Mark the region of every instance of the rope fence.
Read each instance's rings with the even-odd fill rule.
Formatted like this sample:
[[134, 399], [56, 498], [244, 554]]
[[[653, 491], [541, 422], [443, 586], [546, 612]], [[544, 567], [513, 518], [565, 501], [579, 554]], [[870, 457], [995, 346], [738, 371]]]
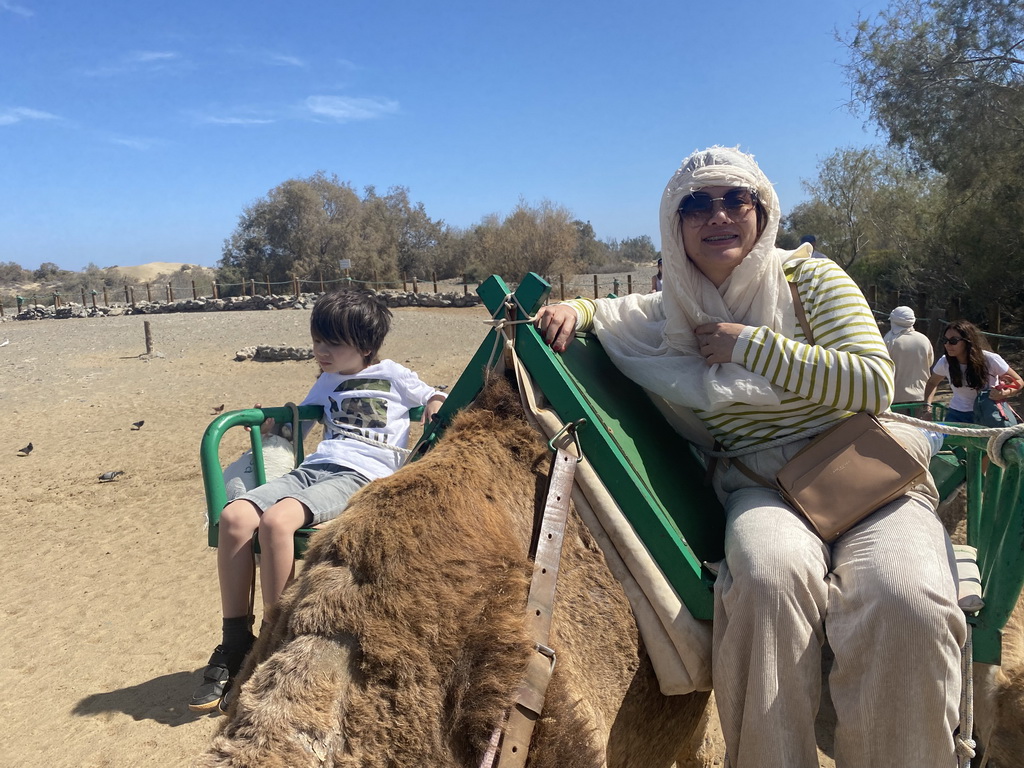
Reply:
[[[430, 288], [434, 294], [439, 293], [439, 283], [446, 288], [468, 294], [470, 281], [464, 273], [459, 280], [439, 280], [434, 271], [428, 281], [403, 275], [401, 280], [380, 280], [375, 273], [370, 281], [352, 278], [346, 270], [342, 277], [327, 278], [321, 273], [284, 281], [271, 281], [266, 274], [262, 281], [252, 278], [236, 283], [211, 281], [201, 291], [194, 280], [183, 286], [181, 281], [102, 287], [100, 291], [80, 289], [81, 307], [86, 308], [110, 307], [121, 303], [134, 308], [139, 301], [172, 303], [180, 299], [223, 298], [232, 295], [247, 297], [324, 292], [339, 286], [418, 294]], [[551, 275], [545, 277], [552, 286], [550, 301], [561, 301], [577, 297], [598, 297], [650, 292], [654, 267], [626, 273], [601, 274]], [[919, 329], [937, 345], [943, 329], [950, 321], [946, 317], [961, 318], [959, 298], [954, 299], [947, 311], [930, 308], [928, 294], [894, 290], [886, 296], [888, 309], [903, 305], [912, 306], [918, 318]], [[15, 315], [33, 307], [52, 307], [57, 309], [75, 302], [58, 291], [17, 297]], [[997, 353], [1003, 340], [1020, 345], [1024, 337], [1003, 334], [1000, 306], [994, 305], [988, 309], [988, 330], [982, 330]], [[889, 311], [882, 311], [877, 286], [868, 286], [865, 295], [874, 314], [887, 322]], [[0, 319], [5, 316], [5, 307], [0, 297]]]
[[[16, 296], [16, 314], [34, 307], [50, 307], [57, 309], [68, 306], [80, 297], [82, 307], [108, 307], [121, 303], [133, 307], [140, 302], [165, 301], [169, 303], [188, 298], [195, 300], [210, 298], [217, 299], [236, 293], [231, 289], [240, 288], [236, 295], [255, 297], [259, 295], [268, 297], [288, 293], [298, 296], [303, 293], [323, 293], [334, 287], [368, 288], [376, 291], [399, 290], [406, 293], [420, 294], [430, 287], [433, 293], [439, 293], [439, 282], [435, 272], [429, 280], [422, 281], [415, 276], [398, 281], [360, 280], [347, 276], [331, 279], [318, 275], [284, 281], [272, 281], [265, 275], [263, 280], [249, 279], [235, 284], [212, 280], [203, 291], [193, 279], [184, 288], [180, 282], [129, 284], [117, 287], [103, 286], [101, 290], [87, 290], [83, 288], [71, 299], [60, 291]], [[461, 281], [440, 281], [448, 287], [460, 286], [464, 295], [469, 294], [469, 279], [463, 274]], [[5, 316], [5, 306], [0, 298], [0, 318]]]

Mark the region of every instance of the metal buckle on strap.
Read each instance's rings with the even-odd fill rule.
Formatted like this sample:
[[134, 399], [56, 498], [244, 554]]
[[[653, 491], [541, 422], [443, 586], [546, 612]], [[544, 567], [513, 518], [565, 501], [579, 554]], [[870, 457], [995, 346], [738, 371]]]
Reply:
[[564, 434], [568, 433], [572, 436], [574, 445], [576, 452], [577, 463], [583, 462], [583, 452], [579, 441], [578, 430], [587, 423], [587, 419], [581, 418], [574, 422], [567, 423], [557, 432], [552, 437], [547, 444], [549, 450], [555, 452], [557, 449], [554, 444], [556, 440]]

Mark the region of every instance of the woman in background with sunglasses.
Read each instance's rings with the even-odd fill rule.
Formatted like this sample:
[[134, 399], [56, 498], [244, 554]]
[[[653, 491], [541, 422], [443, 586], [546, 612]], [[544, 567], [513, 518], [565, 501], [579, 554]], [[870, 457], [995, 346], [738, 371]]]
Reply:
[[998, 402], [1017, 394], [1024, 385], [1024, 381], [1007, 363], [1001, 356], [989, 350], [984, 336], [974, 324], [961, 320], [949, 324], [942, 333], [943, 354], [932, 367], [932, 374], [926, 384], [924, 396], [926, 414], [931, 415], [932, 402], [938, 386], [944, 380], [948, 380], [953, 393], [945, 417], [947, 422], [974, 423], [974, 402], [980, 390], [989, 389], [991, 400]]
[[[829, 687], [837, 716], [835, 756], [838, 768], [890, 765], [954, 768], [953, 732], [958, 719], [960, 647], [965, 639], [965, 618], [957, 606], [951, 546], [934, 512], [937, 494], [930, 478], [827, 544], [779, 494], [744, 475], [735, 460], [716, 467], [712, 480], [726, 513], [725, 556], [716, 578], [712, 649], [713, 685], [731, 768], [818, 768], [814, 723], [820, 702], [822, 646], [828, 641], [835, 656]], [[696, 444], [721, 443], [727, 450], [752, 447], [789, 437], [794, 441], [744, 454], [742, 463], [763, 477], [771, 477], [808, 442], [807, 431], [835, 423], [857, 411], [884, 412], [893, 398], [893, 365], [862, 292], [832, 260], [813, 258], [810, 244], [788, 252], [774, 246], [782, 212], [772, 185], [751, 157], [734, 148], [714, 147], [689, 156], [668, 184], [661, 199], [664, 291], [600, 300], [579, 299], [542, 308], [535, 319], [539, 331], [556, 352], [565, 350], [576, 330], [593, 330], [622, 373], [643, 386], [672, 424]], [[931, 453], [923, 432], [911, 428], [907, 446], [925, 465]], [[804, 310], [813, 339], [804, 334], [797, 313]]]

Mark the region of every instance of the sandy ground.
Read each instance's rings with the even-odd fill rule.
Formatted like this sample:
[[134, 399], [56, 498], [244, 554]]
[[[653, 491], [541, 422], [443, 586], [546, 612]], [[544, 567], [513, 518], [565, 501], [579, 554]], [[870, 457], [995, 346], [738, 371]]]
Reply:
[[[220, 633], [214, 550], [207, 548], [203, 526], [204, 499], [197, 451], [215, 405], [233, 409], [300, 399], [315, 377], [313, 362], [234, 362], [235, 351], [253, 344], [309, 346], [308, 311], [267, 311], [150, 316], [154, 350], [164, 356], [146, 359], [142, 317], [0, 323], [0, 387], [3, 427], [0, 431], [0, 541], [5, 542], [0, 656], [0, 766], [165, 766], [186, 764], [207, 745], [217, 719], [191, 714], [184, 706]], [[426, 310], [398, 310], [384, 353], [415, 370], [430, 384], [453, 384], [485, 336], [485, 309]], [[100, 483], [97, 476], [112, 469], [125, 472], [116, 482]], [[221, 453], [226, 462], [243, 451], [241, 440]], [[23, 458], [17, 453], [30, 442], [35, 449]]]
[[[149, 316], [155, 356], [145, 357], [143, 317], [0, 323], [0, 356], [0, 408], [5, 416], [0, 436], [0, 541], [5, 545], [0, 655], [0, 766], [186, 766], [205, 748], [218, 724], [216, 717], [192, 714], [185, 705], [220, 634], [214, 550], [208, 549], [203, 528], [204, 501], [198, 455], [201, 437], [218, 405], [230, 410], [261, 402], [273, 406], [303, 397], [315, 376], [313, 362], [234, 362], [235, 351], [256, 344], [308, 346], [308, 312], [291, 310]], [[399, 310], [383, 353], [419, 372], [425, 382], [452, 385], [484, 338], [485, 309]], [[712, 730], [706, 745], [709, 765], [721, 765], [721, 738]], [[221, 446], [225, 464], [242, 453], [242, 435]], [[116, 482], [100, 483], [97, 476], [112, 469], [125, 472]], [[32, 443], [32, 453], [21, 457], [18, 450]]]

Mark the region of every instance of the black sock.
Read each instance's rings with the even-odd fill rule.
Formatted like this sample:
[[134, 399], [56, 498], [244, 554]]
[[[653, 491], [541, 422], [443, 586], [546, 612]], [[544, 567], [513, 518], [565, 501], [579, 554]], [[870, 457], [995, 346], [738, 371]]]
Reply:
[[252, 636], [250, 628], [250, 620], [248, 616], [242, 616], [233, 618], [224, 618], [222, 628], [222, 645], [227, 649], [243, 648], [251, 644]]

